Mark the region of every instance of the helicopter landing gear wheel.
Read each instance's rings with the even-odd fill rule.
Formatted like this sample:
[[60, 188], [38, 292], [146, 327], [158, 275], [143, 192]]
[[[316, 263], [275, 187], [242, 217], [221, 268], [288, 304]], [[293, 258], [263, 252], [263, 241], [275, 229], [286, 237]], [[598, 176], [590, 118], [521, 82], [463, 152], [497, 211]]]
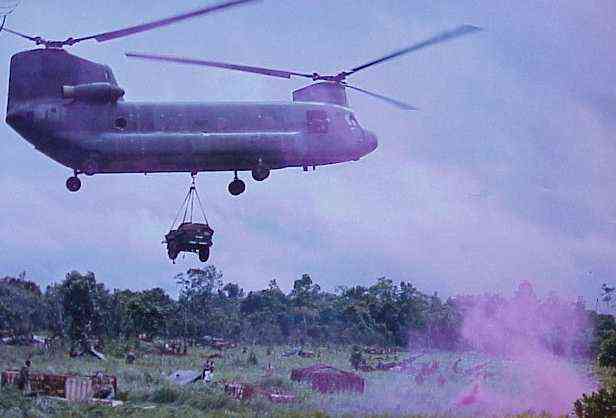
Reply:
[[243, 181], [239, 179], [235, 179], [229, 184], [228, 189], [229, 193], [234, 196], [237, 196], [241, 194], [245, 191], [246, 187], [244, 182]]
[[199, 260], [204, 263], [208, 261], [210, 255], [210, 251], [209, 247], [201, 247], [198, 252]]
[[245, 191], [246, 187], [245, 183], [237, 177], [237, 170], [235, 173], [235, 179], [229, 184], [228, 189], [229, 193], [234, 196], [237, 196], [241, 194]]
[[66, 184], [67, 189], [71, 192], [76, 192], [80, 190], [81, 186], [81, 180], [76, 176], [74, 176], [67, 179]]
[[261, 167], [252, 171], [252, 176], [254, 180], [260, 182], [266, 180], [270, 175], [270, 170], [266, 168]]

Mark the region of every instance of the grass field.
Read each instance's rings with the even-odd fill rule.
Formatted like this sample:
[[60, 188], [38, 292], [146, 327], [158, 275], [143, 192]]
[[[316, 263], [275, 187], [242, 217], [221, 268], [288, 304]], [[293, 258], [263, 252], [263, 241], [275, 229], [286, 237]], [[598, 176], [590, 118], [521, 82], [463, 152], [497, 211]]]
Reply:
[[[18, 417], [256, 417], [264, 416], [281, 417], [376, 416], [439, 417], [469, 417], [498, 416], [487, 412], [483, 405], [457, 406], [454, 400], [473, 383], [474, 378], [444, 373], [445, 381], [437, 382], [436, 374], [419, 385], [411, 375], [400, 372], [381, 372], [361, 373], [366, 380], [366, 390], [363, 395], [347, 394], [323, 395], [312, 391], [308, 386], [290, 381], [289, 376], [293, 368], [309, 366], [318, 362], [330, 364], [349, 371], [349, 347], [314, 348], [318, 357], [305, 359], [296, 356], [287, 358], [280, 356], [290, 347], [275, 347], [268, 356], [266, 347], [255, 347], [254, 351], [258, 360], [258, 365], [249, 365], [240, 348], [225, 351], [223, 359], [217, 359], [214, 381], [225, 379], [278, 387], [295, 394], [299, 402], [277, 406], [261, 396], [242, 402], [227, 397], [220, 385], [199, 383], [180, 387], [168, 384], [163, 377], [174, 370], [200, 370], [205, 354], [213, 351], [204, 349], [193, 350], [185, 357], [148, 355], [140, 358], [132, 365], [127, 365], [124, 360], [110, 356], [105, 362], [86, 357], [72, 360], [63, 354], [52, 355], [34, 350], [32, 370], [60, 373], [92, 374], [99, 370], [118, 376], [120, 397], [126, 401], [124, 405], [115, 408], [99, 406], [73, 405], [44, 398], [24, 398], [15, 389], [5, 388], [0, 393], [0, 414], [1, 418]], [[518, 382], [520, 378], [504, 372], [504, 362], [485, 358], [477, 354], [436, 352], [424, 355], [420, 362], [438, 360], [442, 369], [447, 369], [459, 358], [464, 358], [459, 365], [465, 369], [482, 362], [489, 362], [487, 381], [492, 389], [506, 395], [514, 396], [526, 382]], [[0, 346], [0, 369], [18, 368], [32, 350], [24, 348]], [[266, 377], [264, 368], [269, 362], [274, 369], [273, 376]], [[519, 417], [551, 417], [540, 414], [508, 415]], [[588, 373], [588, 365], [578, 364], [581, 373]], [[405, 352], [398, 355], [401, 360]]]

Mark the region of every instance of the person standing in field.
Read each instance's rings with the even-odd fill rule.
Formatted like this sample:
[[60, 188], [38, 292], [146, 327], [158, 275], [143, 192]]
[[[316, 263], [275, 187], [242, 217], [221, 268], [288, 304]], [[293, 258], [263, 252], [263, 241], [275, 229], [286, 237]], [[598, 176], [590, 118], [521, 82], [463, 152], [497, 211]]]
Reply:
[[31, 363], [30, 359], [27, 359], [22, 367], [21, 367], [17, 381], [17, 385], [24, 395], [28, 396], [31, 392], [30, 377], [30, 371]]

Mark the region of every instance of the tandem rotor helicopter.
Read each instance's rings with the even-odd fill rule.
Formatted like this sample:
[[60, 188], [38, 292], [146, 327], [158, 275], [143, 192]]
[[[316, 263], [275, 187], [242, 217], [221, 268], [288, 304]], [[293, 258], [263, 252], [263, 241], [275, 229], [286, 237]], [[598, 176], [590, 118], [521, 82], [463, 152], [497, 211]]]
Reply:
[[245, 192], [245, 184], [238, 176], [238, 172], [250, 171], [255, 181], [268, 179], [271, 170], [293, 167], [313, 167], [357, 160], [377, 149], [377, 139], [374, 133], [362, 127], [349, 107], [346, 89], [363, 93], [402, 109], [411, 110], [416, 108], [397, 100], [350, 85], [345, 81], [355, 73], [424, 48], [481, 30], [474, 26], [464, 25], [338, 74], [304, 73], [163, 55], [128, 53], [127, 57], [204, 66], [282, 78], [301, 77], [311, 80], [312, 84], [294, 91], [291, 102], [271, 103], [231, 102], [227, 103], [131, 102], [124, 100], [125, 90], [118, 85], [111, 68], [70, 54], [64, 49], [84, 41], [106, 42], [252, 2], [257, 0], [230, 0], [167, 18], [115, 31], [57, 41], [29, 35], [4, 27], [4, 31], [34, 43], [41, 48], [18, 53], [11, 58], [8, 103], [6, 122], [20, 135], [48, 157], [73, 170], [73, 175], [65, 182], [68, 191], [77, 192], [81, 187], [80, 174], [184, 172], [231, 171], [235, 176], [227, 188], [233, 196]]

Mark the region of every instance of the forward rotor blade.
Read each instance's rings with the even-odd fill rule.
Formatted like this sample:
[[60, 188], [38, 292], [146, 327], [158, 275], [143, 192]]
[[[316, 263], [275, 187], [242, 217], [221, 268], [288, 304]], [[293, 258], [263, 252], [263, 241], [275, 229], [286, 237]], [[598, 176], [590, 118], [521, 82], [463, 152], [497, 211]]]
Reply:
[[258, 0], [231, 0], [228, 1], [205, 7], [189, 12], [171, 17], [131, 27], [123, 29], [75, 39], [72, 40], [72, 43], [80, 42], [85, 40], [94, 39], [99, 42], [103, 42], [123, 37], [129, 36], [134, 34], [151, 30], [165, 26], [213, 12], [251, 2]]
[[481, 28], [469, 25], [464, 25], [452, 30], [443, 32], [426, 40], [400, 50], [394, 52], [381, 58], [375, 60], [352, 69], [347, 75], [351, 74], [364, 69], [404, 55], [421, 49], [430, 46], [450, 40], [455, 39], [455, 38], [482, 30]]
[[350, 85], [346, 83], [341, 83], [344, 87], [352, 89], [361, 92], [370, 96], [384, 101], [394, 106], [404, 110], [419, 110], [419, 109], [411, 105], [389, 97], [376, 93], [372, 92], [356, 87]]
[[312, 78], [312, 74], [306, 74], [274, 69], [270, 69], [259, 67], [241, 65], [219, 62], [202, 60], [166, 55], [151, 54], [131, 53], [126, 53], [126, 57], [158, 61], [212, 67], [238, 71], [276, 77], [289, 79], [293, 76]]

